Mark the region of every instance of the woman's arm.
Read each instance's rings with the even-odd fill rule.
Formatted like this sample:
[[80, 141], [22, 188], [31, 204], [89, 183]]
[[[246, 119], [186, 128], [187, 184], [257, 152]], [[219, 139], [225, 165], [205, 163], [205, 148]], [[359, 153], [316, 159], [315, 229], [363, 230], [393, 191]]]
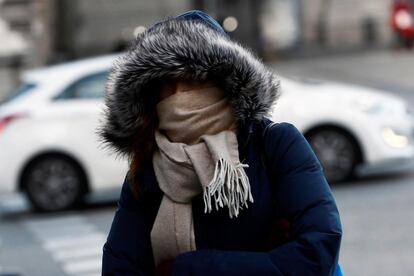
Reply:
[[149, 218], [143, 210], [143, 202], [137, 201], [133, 196], [126, 179], [125, 179], [118, 204], [118, 208], [115, 214], [108, 237], [103, 249], [102, 275], [151, 275], [153, 268], [153, 261], [150, 240]]
[[267, 159], [268, 172], [272, 172], [271, 179], [275, 181], [277, 198], [281, 214], [290, 221], [292, 241], [265, 253], [209, 250], [200, 250], [186, 253], [177, 257], [173, 265], [173, 275], [251, 275], [333, 275], [337, 264], [342, 232], [338, 211], [334, 199], [319, 162], [307, 141], [295, 126], [289, 123], [279, 123], [273, 125], [264, 139]]

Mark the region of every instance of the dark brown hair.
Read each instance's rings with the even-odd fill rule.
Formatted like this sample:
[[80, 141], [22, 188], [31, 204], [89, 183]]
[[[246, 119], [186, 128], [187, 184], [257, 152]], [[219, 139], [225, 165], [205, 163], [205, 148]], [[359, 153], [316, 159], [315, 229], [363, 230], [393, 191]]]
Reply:
[[140, 191], [140, 184], [139, 180], [145, 163], [151, 161], [154, 152], [156, 148], [155, 137], [155, 130], [158, 126], [158, 120], [155, 107], [159, 100], [159, 91], [164, 83], [161, 79], [147, 84], [146, 90], [147, 89], [154, 91], [158, 91], [158, 93], [154, 93], [156, 97], [149, 97], [144, 100], [146, 104], [147, 110], [142, 117], [143, 122], [142, 126], [135, 135], [135, 142], [133, 143], [131, 153], [129, 157], [129, 165], [128, 180], [129, 186], [135, 198], [138, 199]]
[[139, 181], [141, 172], [142, 174], [144, 163], [150, 161], [155, 150], [154, 132], [157, 126], [157, 119], [155, 113], [144, 116], [144, 122], [143, 126], [139, 131], [136, 136], [135, 140], [130, 157], [128, 178], [128, 182], [132, 192], [135, 198], [139, 198], [140, 189], [140, 185]]

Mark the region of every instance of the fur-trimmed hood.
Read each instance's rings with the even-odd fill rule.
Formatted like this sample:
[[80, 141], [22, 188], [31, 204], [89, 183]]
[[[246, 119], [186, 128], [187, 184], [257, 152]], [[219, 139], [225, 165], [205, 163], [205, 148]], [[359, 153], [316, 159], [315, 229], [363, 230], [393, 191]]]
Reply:
[[164, 78], [203, 80], [210, 78], [217, 79], [227, 93], [238, 123], [243, 124], [252, 120], [259, 120], [269, 113], [271, 107], [279, 96], [279, 80], [259, 59], [247, 49], [232, 40], [224, 34], [217, 31], [202, 22], [194, 20], [178, 20], [174, 18], [158, 23], [139, 35], [129, 51], [118, 59], [110, 72], [105, 101], [106, 106], [105, 121], [100, 130], [100, 134], [106, 143], [114, 147], [117, 152], [123, 154], [129, 154], [139, 129], [144, 127], [143, 115], [154, 111], [157, 92], [150, 88], [150, 84]]

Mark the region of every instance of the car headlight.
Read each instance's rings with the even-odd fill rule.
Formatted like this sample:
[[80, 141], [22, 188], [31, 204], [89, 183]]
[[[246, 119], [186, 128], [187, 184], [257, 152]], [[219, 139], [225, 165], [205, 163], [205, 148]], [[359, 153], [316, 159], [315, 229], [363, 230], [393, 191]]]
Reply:
[[396, 148], [405, 148], [409, 143], [409, 139], [406, 135], [399, 133], [398, 133], [393, 129], [389, 127], [384, 127], [381, 132], [383, 140], [390, 146]]

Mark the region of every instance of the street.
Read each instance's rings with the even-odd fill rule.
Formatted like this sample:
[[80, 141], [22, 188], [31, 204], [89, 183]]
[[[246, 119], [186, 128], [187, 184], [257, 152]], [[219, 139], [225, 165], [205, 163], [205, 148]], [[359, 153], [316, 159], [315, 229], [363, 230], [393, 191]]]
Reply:
[[[340, 211], [344, 232], [340, 257], [340, 262], [345, 275], [379, 276], [398, 275], [414, 275], [414, 238], [412, 234], [414, 230], [414, 164], [412, 169], [404, 172], [371, 176], [349, 182], [333, 185], [332, 189]], [[20, 271], [22, 275], [40, 276], [49, 275], [100, 275], [102, 248], [109, 230], [116, 207], [116, 198], [118, 194], [115, 192], [110, 199], [97, 200], [80, 209], [56, 214], [36, 214], [31, 211], [22, 197], [0, 197], [0, 265], [12, 271]], [[386, 90], [402, 96], [414, 106], [414, 67], [414, 54], [407, 52], [392, 52], [388, 50], [365, 53], [350, 54], [338, 56], [281, 62], [275, 65], [276, 70], [283, 75], [289, 75], [327, 79], [364, 85]]]
[[100, 275], [101, 268], [102, 246], [106, 239], [116, 207], [116, 193], [114, 193], [111, 200], [102, 200], [90, 203], [80, 209], [56, 214], [36, 214], [29, 209], [24, 199], [17, 196], [3, 200], [1, 215], [0, 232], [1, 241], [0, 262], [6, 271], [19, 272], [23, 275]]
[[[356, 181], [334, 185], [333, 190], [341, 215], [344, 233], [340, 258], [340, 263], [346, 275], [412, 275], [414, 271], [414, 265], [412, 261], [414, 254], [414, 240], [412, 236], [414, 229], [414, 202], [412, 198], [414, 194], [414, 173], [379, 176], [367, 178]], [[83, 209], [57, 214], [44, 215], [32, 213], [22, 202], [14, 210], [2, 211], [0, 231], [3, 242], [3, 247], [0, 256], [1, 263], [7, 267], [19, 268], [23, 275], [41, 276], [46, 275], [100, 275], [101, 255], [101, 250], [110, 226], [116, 207], [114, 202], [106, 201], [99, 203], [91, 204]]]
[[409, 174], [381, 176], [350, 183], [345, 183], [334, 187], [334, 193], [340, 212], [344, 231], [340, 257], [340, 262], [346, 275], [414, 275], [414, 265], [412, 261], [414, 254], [414, 240], [412, 236], [414, 229], [414, 215], [412, 211], [414, 207], [413, 199], [414, 191], [414, 173]]

